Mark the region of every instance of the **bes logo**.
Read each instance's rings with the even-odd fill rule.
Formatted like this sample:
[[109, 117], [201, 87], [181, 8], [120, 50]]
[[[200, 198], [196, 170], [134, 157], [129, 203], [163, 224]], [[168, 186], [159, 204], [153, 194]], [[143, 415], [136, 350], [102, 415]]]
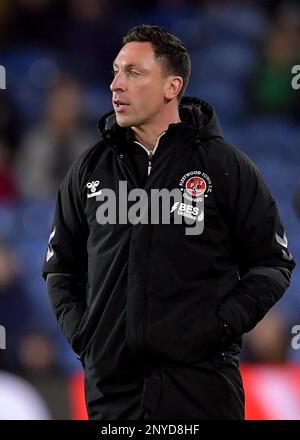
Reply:
[[196, 176], [197, 177], [192, 177], [188, 179], [185, 185], [185, 187], [187, 191], [191, 196], [198, 197], [204, 194], [206, 190], [207, 186], [207, 185], [205, 181], [202, 177]]

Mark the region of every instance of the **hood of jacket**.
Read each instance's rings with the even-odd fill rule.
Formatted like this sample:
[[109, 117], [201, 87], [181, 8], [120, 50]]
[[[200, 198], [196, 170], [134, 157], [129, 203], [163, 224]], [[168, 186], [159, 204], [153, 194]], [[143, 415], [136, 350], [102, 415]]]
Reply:
[[[169, 127], [173, 125], [180, 126], [185, 132], [189, 132], [189, 134], [198, 134], [201, 140], [206, 141], [206, 140], [218, 137], [223, 137], [216, 113], [214, 109], [210, 104], [203, 100], [195, 97], [186, 97], [186, 96], [181, 99], [179, 106], [179, 112], [182, 123], [172, 124]], [[121, 132], [119, 130], [128, 130], [119, 126], [116, 121], [116, 116], [114, 110], [112, 110], [101, 117], [98, 124], [99, 131], [104, 138], [112, 134]]]

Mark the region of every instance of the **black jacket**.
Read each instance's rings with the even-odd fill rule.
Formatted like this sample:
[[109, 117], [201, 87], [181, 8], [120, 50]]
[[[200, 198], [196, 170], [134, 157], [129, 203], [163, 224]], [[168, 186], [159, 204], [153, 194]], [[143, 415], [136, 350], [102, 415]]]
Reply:
[[[44, 279], [49, 274], [48, 288], [54, 311], [62, 330], [74, 350], [95, 374], [103, 378], [112, 372], [122, 375], [128, 366], [127, 356], [138, 358], [145, 356], [163, 361], [190, 363], [206, 357], [235, 343], [240, 344], [242, 335], [252, 329], [283, 294], [289, 285], [291, 273], [295, 264], [287, 248], [287, 243], [276, 205], [257, 168], [245, 154], [230, 145], [223, 139], [214, 111], [210, 105], [196, 98], [183, 98], [180, 105], [181, 123], [171, 124], [161, 139], [153, 157], [151, 173], [146, 180], [144, 188], [149, 194], [151, 189], [189, 188], [191, 197], [202, 194], [204, 202], [203, 232], [197, 235], [186, 235], [186, 224], [98, 224], [97, 211], [101, 203], [94, 197], [88, 197], [91, 191], [86, 184], [99, 181], [96, 191], [106, 188], [114, 189], [118, 201], [119, 181], [127, 181], [129, 191], [139, 186], [130, 155], [130, 130], [117, 126], [113, 111], [103, 117], [99, 124], [101, 139], [98, 144], [83, 153], [70, 169], [59, 189], [53, 226], [43, 270]], [[225, 337], [220, 322], [226, 322], [230, 337]], [[201, 186], [193, 192], [195, 183]], [[197, 175], [199, 180], [188, 180]]]

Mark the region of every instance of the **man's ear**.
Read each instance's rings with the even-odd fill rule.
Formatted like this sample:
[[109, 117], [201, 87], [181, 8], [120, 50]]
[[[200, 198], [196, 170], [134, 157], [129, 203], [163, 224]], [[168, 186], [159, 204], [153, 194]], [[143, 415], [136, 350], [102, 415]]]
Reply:
[[165, 99], [170, 100], [174, 99], [180, 92], [183, 86], [183, 81], [182, 77], [178, 76], [169, 76], [166, 84], [165, 93]]

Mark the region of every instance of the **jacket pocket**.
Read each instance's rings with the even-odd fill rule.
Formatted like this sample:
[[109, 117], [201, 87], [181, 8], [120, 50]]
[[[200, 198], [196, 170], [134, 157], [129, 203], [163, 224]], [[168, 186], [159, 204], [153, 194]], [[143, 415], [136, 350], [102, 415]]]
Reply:
[[81, 320], [76, 329], [75, 333], [72, 338], [71, 342], [71, 346], [75, 353], [77, 353], [80, 357], [80, 359], [85, 347], [86, 333], [86, 324], [88, 319], [89, 313], [89, 307], [87, 307], [83, 315]]
[[214, 352], [221, 349], [222, 345], [223, 335], [222, 323], [215, 311], [214, 311], [207, 315], [206, 324], [206, 329], [203, 335], [202, 346], [209, 351]]
[[162, 389], [162, 370], [159, 368], [155, 368], [144, 380], [144, 386], [141, 403], [143, 408], [152, 415], [156, 413], [160, 402]]

